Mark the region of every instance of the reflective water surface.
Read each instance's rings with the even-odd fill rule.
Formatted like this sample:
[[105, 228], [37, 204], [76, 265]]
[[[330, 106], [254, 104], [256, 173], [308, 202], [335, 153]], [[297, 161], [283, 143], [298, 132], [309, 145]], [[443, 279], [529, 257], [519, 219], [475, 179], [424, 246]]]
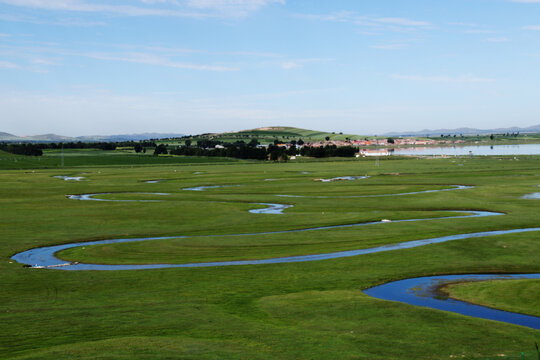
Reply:
[[[64, 270], [130, 270], [187, 267], [200, 267], [223, 266], [269, 264], [316, 261], [348, 257], [380, 252], [411, 248], [432, 244], [464, 239], [537, 231], [540, 231], [540, 227], [520, 229], [490, 231], [455, 235], [390, 244], [371, 248], [310, 255], [305, 255], [264, 259], [198, 263], [178, 264], [116, 265], [88, 264], [80, 263], [58, 268]], [[11, 258], [21, 263], [36, 266], [48, 266], [61, 264], [65, 262], [55, 256], [56, 252], [70, 248], [103, 244], [135, 242], [179, 238], [186, 238], [187, 236], [177, 236], [114, 239], [57, 245], [32, 249], [16, 254]], [[465, 211], [469, 214], [458, 216], [450, 216], [443, 218], [434, 218], [395, 220], [391, 222], [381, 221], [353, 224], [327, 226], [303, 229], [223, 235], [209, 235], [205, 237], [224, 236], [253, 236], [267, 234], [280, 234], [340, 228], [366, 226], [378, 224], [389, 224], [401, 222], [426, 221], [438, 219], [450, 219], [474, 217], [499, 216], [504, 214], [499, 213], [480, 211]]]
[[476, 274], [469, 274], [467, 275], [444, 275], [414, 278], [392, 282], [371, 288], [363, 291], [368, 295], [380, 299], [401, 302], [417, 306], [421, 306], [458, 313], [464, 315], [480, 318], [501, 321], [513, 324], [530, 327], [536, 329], [540, 329], [540, 317], [509, 312], [472, 304], [454, 299], [441, 297], [438, 291], [439, 287], [447, 283], [465, 281], [476, 281], [502, 279], [540, 279], [540, 274], [514, 274], [510, 275]]
[[81, 177], [67, 176], [54, 176], [54, 178], [57, 178], [62, 179], [66, 181], [80, 181], [86, 177], [80, 176]]
[[266, 208], [249, 210], [250, 213], [261, 214], [283, 214], [283, 210], [287, 209], [288, 208], [293, 207], [293, 205], [277, 204], [271, 203], [256, 203], [256, 204], [269, 206]]
[[408, 148], [395, 148], [390, 152], [394, 155], [445, 155], [452, 156], [475, 155], [540, 155], [540, 144], [518, 144], [516, 145], [497, 145], [459, 146], [422, 147]]
[[108, 199], [96, 198], [96, 196], [104, 195], [123, 194], [134, 194], [153, 195], [166, 196], [171, 194], [169, 193], [143, 192], [131, 192], [129, 193], [96, 193], [86, 194], [66, 195], [67, 198], [75, 200], [94, 201], [117, 202], [157, 202], [162, 200], [137, 200], [127, 199], [123, 200], [113, 199]]

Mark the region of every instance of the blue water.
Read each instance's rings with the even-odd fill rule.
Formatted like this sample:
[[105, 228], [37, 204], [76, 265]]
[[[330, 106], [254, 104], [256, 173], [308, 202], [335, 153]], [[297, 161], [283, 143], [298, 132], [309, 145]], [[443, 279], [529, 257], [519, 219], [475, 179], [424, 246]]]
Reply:
[[476, 155], [540, 155], [540, 144], [521, 144], [517, 145], [501, 145], [457, 146], [424, 147], [406, 148], [394, 148], [393, 155], [446, 155], [451, 156]]
[[293, 205], [277, 204], [271, 203], [256, 203], [256, 204], [269, 206], [266, 208], [249, 210], [250, 213], [261, 214], [283, 214], [283, 210], [287, 209], [288, 208], [293, 207]]
[[57, 178], [62, 179], [66, 181], [81, 181], [86, 177], [79, 176], [81, 177], [67, 176], [54, 176], [54, 178]]
[[343, 177], [338, 177], [326, 179], [315, 179], [316, 181], [327, 182], [340, 181], [344, 180], [351, 181], [370, 178], [369, 177], [371, 176], [341, 176]]
[[454, 185], [450, 185], [453, 187], [447, 189], [429, 190], [409, 192], [389, 194], [362, 195], [356, 195], [334, 196], [320, 196], [298, 195], [286, 195], [280, 194], [274, 196], [283, 197], [287, 197], [310, 198], [363, 198], [378, 197], [399, 196], [412, 195], [417, 194], [428, 193], [457, 190], [472, 189], [474, 186]]
[[209, 186], [199, 186], [195, 187], [183, 188], [183, 190], [192, 191], [204, 191], [208, 189], [221, 188], [228, 187], [232, 187], [241, 186], [239, 185], [211, 185]]
[[96, 196], [106, 195], [119, 194], [134, 194], [155, 195], [164, 196], [171, 195], [168, 193], [144, 192], [133, 192], [129, 193], [98, 193], [86, 194], [70, 195], [66, 195], [67, 198], [75, 200], [95, 201], [114, 202], [157, 202], [161, 200], [135, 200], [129, 199], [123, 200], [111, 199], [107, 199], [97, 198]]
[[[394, 244], [385, 245], [373, 248], [335, 252], [329, 253], [265, 259], [199, 263], [177, 264], [118, 265], [86, 264], [80, 263], [58, 268], [65, 270], [130, 270], [187, 267], [203, 267], [286, 263], [316, 261], [356, 256], [366, 254], [417, 247], [431, 244], [457, 240], [526, 232], [540, 231], [540, 228], [527, 228], [525, 229], [499, 230], [447, 236], [428, 239], [417, 240]], [[70, 248], [105, 244], [160, 240], [179, 238], [186, 238], [187, 236], [177, 236], [114, 239], [57, 245], [32, 249], [16, 254], [11, 258], [21, 263], [36, 266], [48, 266], [60, 264], [65, 262], [55, 256], [58, 251]], [[340, 228], [366, 226], [378, 224], [392, 224], [382, 221], [364, 223], [328, 226], [304, 229], [223, 235], [209, 235], [205, 237], [226, 236], [254, 236], [268, 234], [280, 234]], [[504, 214], [484, 211], [467, 211], [467, 215], [420, 219], [396, 220], [392, 222], [407, 222], [476, 217], [499, 216]]]
[[441, 298], [437, 288], [446, 283], [464, 281], [476, 281], [502, 279], [540, 279], [540, 274], [523, 274], [501, 275], [467, 274], [469, 275], [445, 275], [413, 278], [392, 282], [371, 288], [363, 291], [368, 295], [380, 299], [394, 301], [441, 310], [448, 311], [474, 317], [505, 322], [518, 325], [530, 327], [536, 329], [540, 329], [540, 317], [533, 316], [509, 312], [485, 307], [449, 298], [447, 299]]
[[[374, 253], [404, 249], [457, 240], [519, 233], [540, 231], [540, 227], [520, 229], [490, 231], [455, 235], [397, 243], [370, 248], [310, 255], [282, 257], [267, 259], [212, 262], [200, 263], [128, 265], [112, 265], [73, 263], [64, 265], [62, 260], [54, 255], [61, 250], [78, 247], [107, 244], [184, 238], [188, 236], [174, 236], [114, 239], [57, 245], [33, 249], [16, 254], [11, 258], [21, 263], [36, 267], [48, 267], [62, 265], [53, 269], [66, 270], [135, 270], [169, 268], [183, 268], [250, 265], [273, 264], [318, 261], [364, 255]], [[427, 291], [421, 290], [432, 288], [441, 281], [484, 277], [493, 275], [461, 275], [459, 276], [446, 276], [428, 277], [403, 280], [379, 286], [365, 291], [369, 295], [382, 299], [400, 301], [415, 305], [456, 312], [467, 315], [507, 322], [539, 329], [538, 318], [520, 314], [509, 313], [453, 300], [442, 301]], [[206, 235], [206, 237], [221, 236], [254, 236], [266, 234], [279, 234], [340, 228], [388, 224], [386, 221], [373, 221], [375, 222], [327, 226], [303, 229], [222, 235]], [[499, 216], [505, 214], [485, 211], [465, 211], [467, 215], [451, 216], [443, 218], [410, 219], [392, 221], [399, 222], [427, 221], [438, 219], [450, 219], [474, 217]], [[266, 214], [279, 214], [291, 205], [264, 203], [268, 208], [250, 210], [250, 212]], [[448, 189], [392, 194], [357, 196], [358, 197], [393, 196], [465, 189], [472, 188], [467, 186], [456, 185]], [[107, 200], [93, 197], [109, 193], [70, 195], [71, 199], [105, 201], [137, 201], [135, 200]], [[199, 191], [223, 186], [204, 186], [200, 187], [183, 189]], [[143, 194], [169, 195], [165, 193], [139, 193]], [[540, 274], [522, 275], [537, 278]], [[154, 200], [138, 200], [142, 201], [156, 201]]]

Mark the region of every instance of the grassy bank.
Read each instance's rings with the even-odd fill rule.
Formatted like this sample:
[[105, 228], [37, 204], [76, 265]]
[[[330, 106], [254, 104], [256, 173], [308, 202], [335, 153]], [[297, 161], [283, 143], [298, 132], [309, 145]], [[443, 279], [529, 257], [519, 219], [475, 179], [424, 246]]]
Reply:
[[[540, 335], [537, 330], [375, 299], [363, 294], [361, 290], [389, 281], [422, 275], [464, 273], [540, 272], [538, 261], [538, 232], [463, 240], [371, 255], [306, 263], [213, 268], [102, 272], [98, 271], [79, 272], [29, 269], [9, 259], [13, 254], [38, 246], [123, 237], [191, 235], [185, 239], [90, 247], [61, 254], [68, 259], [113, 263], [155, 263], [238, 259], [327, 252], [461, 233], [539, 226], [538, 201], [521, 199], [522, 195], [537, 191], [540, 180], [540, 157], [510, 158], [407, 160], [353, 161], [287, 163], [172, 164], [145, 166], [79, 166], [60, 169], [6, 170], [0, 171], [0, 230], [0, 281], [2, 288], [0, 295], [0, 358], [16, 359], [298, 359], [354, 359], [446, 359], [453, 357], [476, 359], [531, 350]], [[276, 235], [244, 236], [223, 236], [230, 234], [284, 230], [389, 219], [438, 217], [464, 210], [500, 211], [507, 215], [487, 218], [441, 219]], [[100, 202], [68, 200], [65, 194], [116, 193], [109, 198], [138, 199], [134, 192], [162, 192], [171, 194], [156, 202]], [[274, 195], [361, 196], [448, 188], [455, 184], [470, 185], [472, 189], [398, 196], [359, 198], [283, 198]], [[248, 213], [261, 202], [292, 204], [283, 216]], [[324, 183], [313, 180], [348, 175], [370, 175], [368, 179]], [[198, 191], [181, 190], [187, 187], [226, 184], [239, 186]], [[52, 177], [59, 175], [84, 176], [83, 181], [66, 181]], [[144, 181], [157, 179], [165, 181], [151, 184]]]
[[511, 281], [499, 280], [494, 281], [476, 282], [449, 285], [444, 290], [453, 298], [502, 310], [540, 316], [540, 281], [536, 280], [515, 280]]

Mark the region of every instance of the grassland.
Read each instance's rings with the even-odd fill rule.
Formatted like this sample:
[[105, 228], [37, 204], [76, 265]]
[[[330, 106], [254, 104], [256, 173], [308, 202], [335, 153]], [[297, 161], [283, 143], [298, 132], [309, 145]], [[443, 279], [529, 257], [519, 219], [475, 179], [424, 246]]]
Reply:
[[226, 163], [237, 162], [240, 160], [228, 158], [186, 156], [152, 156], [153, 149], [146, 154], [137, 154], [132, 150], [124, 150], [108, 151], [96, 149], [67, 149], [62, 152], [61, 150], [45, 150], [43, 156], [22, 156], [0, 151], [0, 170], [9, 169], [26, 169], [61, 168], [81, 167], [90, 166], [119, 166], [123, 167], [128, 166], [157, 165], [201, 164]]
[[[293, 127], [267, 127], [234, 132], [212, 133], [186, 136], [180, 139], [164, 139], [157, 142], [170, 145], [184, 145], [185, 141], [189, 139], [194, 144], [200, 140], [207, 140], [211, 139], [227, 143], [231, 143], [239, 141], [249, 142], [252, 139], [256, 139], [262, 144], [267, 144], [272, 143], [276, 140], [284, 142], [288, 142], [301, 139], [306, 142], [312, 142], [323, 141], [328, 137], [331, 141], [346, 140], [359, 140], [366, 139], [387, 138], [384, 136], [368, 136], [360, 134], [349, 134], [341, 132], [329, 132], [297, 128]], [[492, 145], [538, 143], [540, 140], [540, 133], [533, 133], [531, 134], [520, 134], [516, 136], [512, 135], [507, 136], [503, 134], [495, 134], [493, 139], [490, 138], [490, 134], [478, 135], [479, 136], [467, 135], [454, 137], [449, 135], [442, 137], [434, 137], [412, 136], [413, 138], [422, 139], [447, 140], [461, 140], [468, 144]]]
[[540, 281], [536, 280], [516, 280], [512, 281], [498, 280], [493, 281], [473, 282], [451, 285], [445, 288], [451, 297], [462, 300], [481, 305], [508, 311], [540, 316]]
[[[431, 274], [540, 272], [538, 232], [464, 240], [404, 250], [317, 262], [212, 268], [99, 272], [27, 269], [9, 258], [22, 250], [46, 245], [123, 237], [190, 235], [194, 237], [146, 243], [88, 247], [61, 254], [69, 259], [111, 263], [149, 263], [254, 258], [356, 249], [381, 244], [461, 233], [539, 226], [538, 201], [520, 199], [525, 194], [537, 191], [540, 180], [540, 160], [539, 156], [462, 159], [406, 160], [356, 161], [324, 161], [297, 163], [155, 164], [136, 167], [79, 163], [62, 169], [4, 170], [0, 171], [0, 257], [0, 305], [0, 359], [336, 359], [447, 359], [451, 357], [478, 359], [527, 351], [529, 356], [540, 336], [537, 330], [371, 298], [360, 290], [389, 281]], [[346, 228], [294, 234], [234, 237], [228, 234], [296, 229], [376, 220], [447, 216], [443, 211], [484, 210], [503, 212], [505, 216], [482, 218], [447, 219]], [[115, 193], [112, 198], [132, 198], [134, 192], [170, 192], [161, 202], [103, 202], [67, 200], [65, 194], [101, 193]], [[454, 184], [471, 185], [473, 189], [392, 197], [364, 198], [279, 198], [276, 194], [337, 196], [399, 193], [413, 190], [440, 189]], [[252, 214], [248, 211], [264, 201], [295, 205], [282, 215]], [[372, 176], [363, 180], [322, 183], [312, 179], [365, 174]], [[186, 187], [225, 184], [242, 185], [199, 192], [181, 190]], [[56, 179], [56, 175], [85, 176], [78, 182]], [[155, 179], [167, 180], [149, 185], [143, 181]]]
[[[261, 144], [266, 144], [273, 143], [277, 138], [281, 141], [301, 140], [306, 141], [323, 141], [327, 137], [333, 140], [360, 139], [364, 139], [365, 135], [346, 134], [339, 132], [329, 132], [289, 127], [269, 127], [263, 128], [233, 132], [218, 133], [194, 135], [179, 139], [163, 140], [159, 141], [160, 143], [175, 144], [184, 144], [185, 140], [189, 139], [194, 143], [199, 140], [204, 140], [211, 139], [218, 140], [222, 142], [230, 142], [243, 141], [247, 143], [255, 137]], [[374, 138], [372, 135], [370, 138]]]

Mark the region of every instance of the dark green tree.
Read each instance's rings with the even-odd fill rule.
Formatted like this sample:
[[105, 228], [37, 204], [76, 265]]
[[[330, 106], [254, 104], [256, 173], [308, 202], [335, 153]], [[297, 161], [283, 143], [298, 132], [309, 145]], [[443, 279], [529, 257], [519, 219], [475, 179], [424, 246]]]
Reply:
[[155, 148], [154, 153], [155, 156], [162, 154], [168, 154], [167, 148], [164, 144], [160, 144]]

